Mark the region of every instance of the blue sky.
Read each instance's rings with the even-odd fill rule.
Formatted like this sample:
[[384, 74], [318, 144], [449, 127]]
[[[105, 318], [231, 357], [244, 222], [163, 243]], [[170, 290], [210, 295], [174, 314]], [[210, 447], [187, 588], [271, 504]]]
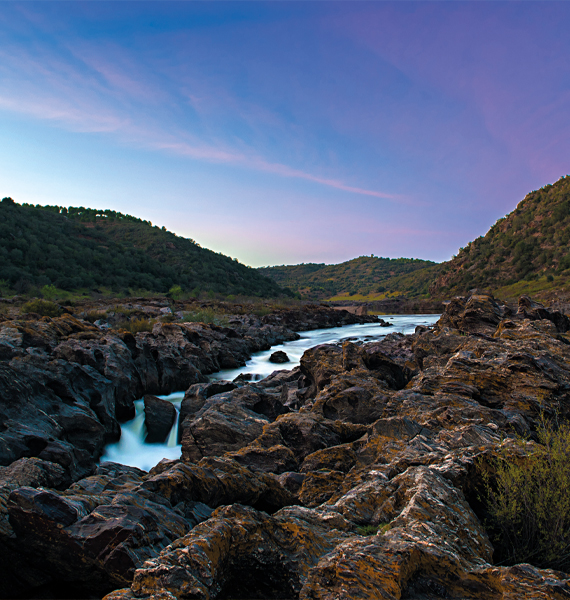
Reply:
[[363, 254], [445, 260], [515, 206], [526, 194], [570, 172], [570, 2], [1, 2], [0, 11], [0, 196], [9, 195], [19, 202], [112, 208], [138, 216], [254, 266], [308, 262], [337, 263]]

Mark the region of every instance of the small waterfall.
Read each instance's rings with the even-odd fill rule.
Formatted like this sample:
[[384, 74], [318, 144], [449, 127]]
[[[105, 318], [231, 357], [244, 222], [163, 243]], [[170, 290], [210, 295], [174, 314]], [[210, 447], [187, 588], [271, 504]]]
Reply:
[[165, 443], [168, 449], [169, 448], [177, 447], [179, 422], [180, 409], [180, 405], [181, 401], [177, 403], [178, 402], [172, 401], [176, 409], [176, 416], [175, 421], [172, 427], [168, 437]]
[[148, 471], [164, 458], [177, 459], [181, 457], [181, 444], [177, 444], [178, 430], [178, 419], [181, 403], [185, 392], [178, 392], [165, 396], [159, 397], [171, 401], [176, 409], [176, 418], [168, 437], [165, 443], [146, 444], [145, 440], [147, 433], [145, 424], [144, 399], [134, 401], [136, 414], [132, 420], [121, 425], [121, 437], [119, 441], [106, 447], [99, 462], [109, 461], [137, 467]]

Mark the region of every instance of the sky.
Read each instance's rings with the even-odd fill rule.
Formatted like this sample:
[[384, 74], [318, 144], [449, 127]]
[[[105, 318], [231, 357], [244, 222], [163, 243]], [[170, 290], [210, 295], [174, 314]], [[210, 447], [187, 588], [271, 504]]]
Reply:
[[252, 266], [322, 262], [330, 264], [365, 255], [446, 260], [516, 206], [526, 194], [570, 173], [570, 2], [401, 1], [171, 2], [1, 2], [0, 7], [0, 197], [9, 196], [20, 203], [107, 208], [135, 215]]

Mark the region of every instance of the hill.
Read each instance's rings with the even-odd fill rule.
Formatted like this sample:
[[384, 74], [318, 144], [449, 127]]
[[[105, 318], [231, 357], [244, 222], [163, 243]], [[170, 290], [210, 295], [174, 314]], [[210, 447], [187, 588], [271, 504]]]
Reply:
[[547, 298], [548, 292], [567, 291], [570, 295], [570, 254], [567, 249], [570, 238], [570, 176], [566, 176], [551, 184], [528, 194], [512, 212], [497, 221], [487, 233], [459, 249], [458, 254], [449, 261], [440, 264], [416, 259], [390, 259], [371, 257], [361, 257], [338, 265], [308, 264], [264, 268], [259, 270], [280, 284], [311, 298], [339, 300], [372, 301], [401, 295], [410, 298], [444, 299], [454, 295], [462, 295], [474, 288], [486, 288], [501, 297], [515, 297], [525, 292]]
[[485, 288], [495, 291], [503, 290], [503, 296], [511, 288], [520, 292], [559, 287], [565, 283], [570, 274], [570, 254], [567, 247], [570, 237], [570, 176], [565, 176], [554, 183], [528, 194], [512, 212], [497, 221], [485, 235], [476, 239], [460, 250], [455, 258], [438, 266], [428, 290], [432, 296], [445, 296], [464, 293], [474, 287]]
[[116, 292], [131, 289], [165, 293], [176, 284], [186, 291], [209, 291], [226, 294], [272, 297], [283, 295], [284, 291], [277, 284], [254, 269], [241, 264], [237, 260], [201, 247], [193, 240], [184, 238], [141, 219], [110, 210], [17, 204], [10, 198], [4, 198], [0, 203], [0, 287], [7, 286], [21, 293], [32, 287], [51, 285], [66, 290], [109, 288]]
[[[426, 260], [403, 258], [394, 259], [371, 256], [362, 256], [340, 264], [330, 265], [312, 263], [296, 265], [259, 268], [260, 273], [272, 278], [280, 285], [300, 293], [307, 298], [326, 299], [351, 296], [355, 299], [382, 297], [398, 288], [391, 281], [407, 275], [409, 284], [415, 280], [412, 274], [436, 264]], [[417, 288], [426, 294], [430, 280], [425, 279]]]

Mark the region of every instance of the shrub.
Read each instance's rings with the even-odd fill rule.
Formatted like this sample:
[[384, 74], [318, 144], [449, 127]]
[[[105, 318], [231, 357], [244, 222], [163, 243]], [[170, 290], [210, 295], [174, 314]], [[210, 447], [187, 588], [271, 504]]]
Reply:
[[378, 533], [384, 533], [390, 529], [390, 523], [381, 523], [377, 525], [366, 525], [357, 527], [357, 531], [359, 535], [363, 536], [367, 536], [374, 535]]
[[182, 295], [183, 291], [180, 285], [175, 285], [170, 288], [168, 295], [174, 299], [179, 299]]
[[216, 312], [213, 308], [205, 308], [200, 310], [191, 312], [185, 313], [183, 319], [184, 322], [198, 322], [219, 325], [228, 325], [228, 319], [227, 315]]
[[145, 319], [141, 318], [142, 319], [134, 319], [130, 321], [122, 322], [120, 324], [120, 328], [128, 331], [134, 334], [141, 332], [152, 332], [153, 326], [155, 322], [154, 320]]
[[56, 304], [50, 301], [45, 300], [41, 299], [33, 299], [22, 305], [21, 309], [21, 313], [36, 313], [42, 316], [54, 317], [59, 315], [61, 311], [60, 307]]
[[[511, 564], [529, 562], [538, 567], [570, 571], [570, 565], [570, 467], [570, 425], [566, 423], [556, 427], [543, 421], [538, 432], [539, 445], [533, 453], [517, 461], [504, 450], [495, 463], [496, 473], [494, 479], [484, 475], [487, 506], [489, 517], [486, 524], [496, 545], [496, 558], [500, 563]], [[526, 446], [525, 440], [518, 440], [519, 449], [524, 450]]]
[[44, 285], [41, 290], [42, 295], [45, 299], [50, 300], [51, 300], [55, 299], [57, 295], [57, 291], [56, 287], [52, 284], [50, 285]]

